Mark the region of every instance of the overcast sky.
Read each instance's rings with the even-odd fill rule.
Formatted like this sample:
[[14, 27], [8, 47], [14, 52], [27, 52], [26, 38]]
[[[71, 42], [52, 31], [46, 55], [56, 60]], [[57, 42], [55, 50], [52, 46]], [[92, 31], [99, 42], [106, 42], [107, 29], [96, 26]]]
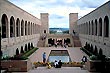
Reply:
[[52, 28], [56, 27], [57, 28], [69, 28], [69, 14], [72, 13], [78, 13], [78, 18], [79, 18], [87, 14], [95, 9], [108, 1], [110, 0], [8, 0], [12, 3], [26, 11], [30, 13], [38, 18], [40, 18], [40, 13], [49, 13], [49, 27]]

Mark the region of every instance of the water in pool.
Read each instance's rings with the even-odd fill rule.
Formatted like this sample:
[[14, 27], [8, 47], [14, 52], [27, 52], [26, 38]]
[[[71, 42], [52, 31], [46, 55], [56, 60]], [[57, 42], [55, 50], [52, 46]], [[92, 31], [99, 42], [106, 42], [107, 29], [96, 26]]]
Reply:
[[49, 56], [49, 62], [54, 62], [55, 60], [59, 61], [60, 60], [63, 62], [69, 62], [70, 60], [69, 56]]
[[67, 50], [51, 50], [50, 55], [49, 53], [48, 61], [50, 62], [54, 62], [55, 60], [59, 61], [60, 60], [63, 62], [70, 62], [71, 60], [69, 54]]

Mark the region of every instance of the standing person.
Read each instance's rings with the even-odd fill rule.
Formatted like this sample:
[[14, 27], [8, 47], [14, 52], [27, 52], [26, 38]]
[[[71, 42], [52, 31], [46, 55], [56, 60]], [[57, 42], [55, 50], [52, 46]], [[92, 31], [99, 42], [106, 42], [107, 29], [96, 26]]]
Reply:
[[44, 51], [43, 56], [43, 61], [45, 64], [46, 58], [46, 53]]
[[62, 64], [61, 60], [59, 60], [58, 64], [59, 68], [61, 68]]

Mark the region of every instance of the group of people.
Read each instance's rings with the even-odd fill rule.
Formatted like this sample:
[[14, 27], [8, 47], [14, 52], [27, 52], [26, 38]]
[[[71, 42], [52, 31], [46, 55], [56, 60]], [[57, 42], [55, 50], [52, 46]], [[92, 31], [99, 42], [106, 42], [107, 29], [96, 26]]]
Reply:
[[[61, 68], [62, 64], [61, 60], [59, 60], [59, 62], [56, 60], [55, 59], [54, 66], [56, 68]], [[47, 62], [46, 61], [46, 53], [44, 51], [43, 56], [43, 63]], [[48, 64], [49, 69], [50, 67], [50, 65]]]
[[54, 66], [56, 68], [61, 68], [62, 64], [61, 60], [59, 60], [59, 62], [56, 60], [55, 59]]

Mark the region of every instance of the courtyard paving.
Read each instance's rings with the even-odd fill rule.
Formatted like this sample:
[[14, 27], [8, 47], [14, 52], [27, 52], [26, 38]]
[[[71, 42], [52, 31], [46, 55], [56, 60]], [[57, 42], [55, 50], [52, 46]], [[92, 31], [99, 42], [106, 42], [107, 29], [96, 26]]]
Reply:
[[80, 48], [81, 47], [66, 47], [68, 48], [60, 47], [55, 48], [57, 47], [38, 47], [40, 48], [36, 51], [36, 55], [34, 59], [36, 60], [34, 61], [38, 61], [42, 62], [42, 56], [43, 52], [46, 52], [46, 58], [47, 60], [51, 50], [67, 50], [70, 56], [71, 60], [71, 61], [80, 62], [81, 62], [82, 56], [85, 55], [87, 55], [81, 51]]
[[[38, 61], [42, 62], [42, 55], [45, 51], [46, 53], [46, 58], [47, 60], [51, 50], [68, 50], [68, 52], [72, 61], [81, 62], [82, 56], [85, 55], [87, 55], [81, 51], [80, 48], [81, 47], [66, 47], [68, 48], [60, 47], [55, 48], [57, 47], [38, 47], [40, 48], [36, 51], [35, 55], [36, 54], [32, 60], [30, 61], [34, 60], [32, 61]], [[15, 73], [92, 73], [87, 71], [88, 70], [82, 69], [79, 67], [69, 67], [55, 68], [48, 69], [45, 67], [40, 67], [32, 69], [27, 72], [12, 72]]]

